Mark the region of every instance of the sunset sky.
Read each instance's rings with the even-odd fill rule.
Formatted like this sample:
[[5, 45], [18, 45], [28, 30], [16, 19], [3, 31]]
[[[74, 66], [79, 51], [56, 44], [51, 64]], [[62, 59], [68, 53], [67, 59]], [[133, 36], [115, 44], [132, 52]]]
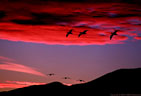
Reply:
[[[141, 67], [141, 5], [140, 7], [141, 1], [139, 0], [1, 0], [0, 5], [0, 91], [10, 90], [12, 89], [19, 88], [32, 85], [37, 85], [49, 83], [55, 81], [59, 81], [65, 84], [72, 84], [81, 83], [77, 80], [83, 79], [87, 82], [95, 79], [109, 72], [122, 68], [137, 68]], [[110, 34], [116, 30], [121, 30], [117, 32], [118, 35], [114, 36], [112, 40], [110, 40]], [[84, 30], [88, 30], [86, 34], [78, 38], [78, 34]], [[72, 33], [66, 39], [66, 33], [73, 28]], [[65, 76], [72, 78], [68, 80], [64, 80], [63, 77], [67, 77]], [[48, 74], [54, 73], [54, 76], [48, 76]]]

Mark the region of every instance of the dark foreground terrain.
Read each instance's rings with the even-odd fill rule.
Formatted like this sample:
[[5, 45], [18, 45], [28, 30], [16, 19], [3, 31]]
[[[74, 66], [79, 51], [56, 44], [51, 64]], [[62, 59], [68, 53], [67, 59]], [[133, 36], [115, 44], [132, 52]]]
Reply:
[[68, 86], [61, 84], [63, 83], [55, 82], [49, 84], [43, 85], [28, 86], [30, 87], [21, 88], [6, 92], [2, 92], [1, 91], [0, 96], [37, 96], [51, 96], [55, 95], [60, 96], [64, 95], [77, 96], [77, 95], [79, 96], [83, 95], [88, 96], [118, 96], [113, 94], [141, 94], [141, 68], [136, 68], [138, 69], [123, 69], [117, 70], [113, 72], [107, 74], [97, 79], [86, 83], [73, 85], [72, 86]]

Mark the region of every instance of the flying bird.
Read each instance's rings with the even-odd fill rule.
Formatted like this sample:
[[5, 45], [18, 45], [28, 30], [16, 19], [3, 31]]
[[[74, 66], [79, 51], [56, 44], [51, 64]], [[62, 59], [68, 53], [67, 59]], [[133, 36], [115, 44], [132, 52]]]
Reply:
[[79, 37], [84, 34], [87, 34], [85, 33], [89, 30], [84, 30], [84, 31], [79, 33], [78, 37]]
[[86, 81], [79, 79], [81, 80], [77, 80], [80, 82], [84, 82]]
[[110, 37], [110, 41], [112, 39], [114, 35], [119, 35], [116, 33], [120, 30], [116, 30], [112, 33], [111, 33]]
[[69, 77], [65, 77], [62, 79], [72, 79]]
[[51, 73], [46, 75], [51, 76], [56, 75], [53, 73]]
[[73, 29], [71, 29], [68, 33], [67, 31], [66, 37], [67, 37], [71, 34], [72, 34]]

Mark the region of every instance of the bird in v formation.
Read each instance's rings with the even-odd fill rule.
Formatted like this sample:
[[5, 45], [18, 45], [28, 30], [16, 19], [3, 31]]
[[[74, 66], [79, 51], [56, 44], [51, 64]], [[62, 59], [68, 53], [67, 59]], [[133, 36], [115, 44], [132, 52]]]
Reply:
[[[57, 74], [51, 73], [50, 73], [46, 75], [51, 76], [55, 75]], [[69, 77], [65, 77], [61, 78], [67, 80], [68, 79], [72, 79]], [[83, 82], [84, 84], [85, 81], [81, 79], [75, 81]]]
[[[111, 32], [110, 39], [111, 41], [114, 35], [118, 35], [117, 32], [121, 30], [115, 30], [112, 34]], [[86, 32], [89, 30], [84, 30], [84, 31], [79, 33], [78, 36], [79, 38], [81, 35], [88, 34]], [[67, 32], [66, 36], [67, 38], [70, 34], [74, 34], [72, 33], [73, 29], [71, 29], [71, 30]]]

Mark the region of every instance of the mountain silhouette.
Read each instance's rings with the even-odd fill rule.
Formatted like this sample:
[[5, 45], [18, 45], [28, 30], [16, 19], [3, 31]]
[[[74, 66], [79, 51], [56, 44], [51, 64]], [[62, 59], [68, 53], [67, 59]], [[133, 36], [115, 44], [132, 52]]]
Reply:
[[71, 86], [67, 86], [59, 82], [55, 82], [44, 85], [36, 85], [23, 88], [21, 88], [13, 90], [6, 92], [2, 92], [1, 91], [0, 96], [28, 96], [32, 95], [33, 96], [35, 95], [40, 96], [38, 95], [44, 96], [48, 96], [49, 94], [54, 95], [73, 95], [73, 96], [77, 94], [78, 95], [84, 95], [86, 94], [88, 96], [90, 95], [95, 96], [111, 96], [111, 94], [141, 94], [141, 68], [137, 68], [135, 69], [121, 69], [111, 72], [92, 81], [85, 83], [79, 84], [75, 84]]

